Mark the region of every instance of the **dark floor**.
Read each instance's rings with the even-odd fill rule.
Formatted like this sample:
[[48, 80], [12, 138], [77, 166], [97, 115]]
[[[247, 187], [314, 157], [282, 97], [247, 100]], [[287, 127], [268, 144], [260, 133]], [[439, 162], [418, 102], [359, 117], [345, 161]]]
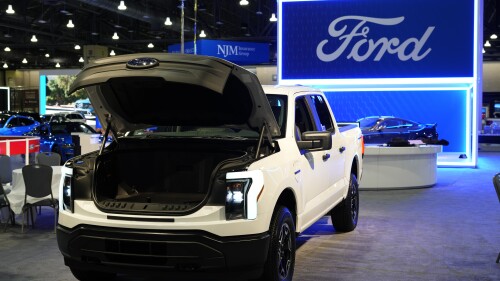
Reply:
[[[299, 237], [294, 280], [306, 281], [339, 280], [484, 280], [500, 280], [500, 264], [496, 264], [495, 260], [500, 250], [500, 205], [492, 184], [492, 176], [500, 170], [500, 152], [484, 152], [479, 154], [479, 164], [477, 169], [461, 168], [438, 168], [438, 185], [425, 189], [378, 191], [361, 191], [361, 204], [359, 226], [352, 233], [335, 233], [328, 217], [324, 217]], [[46, 208], [38, 220], [38, 228], [21, 235], [19, 226], [9, 228], [6, 233], [0, 232], [0, 280], [74, 280], [68, 268], [64, 266], [53, 231], [52, 211]], [[120, 276], [117, 280], [155, 280]]]

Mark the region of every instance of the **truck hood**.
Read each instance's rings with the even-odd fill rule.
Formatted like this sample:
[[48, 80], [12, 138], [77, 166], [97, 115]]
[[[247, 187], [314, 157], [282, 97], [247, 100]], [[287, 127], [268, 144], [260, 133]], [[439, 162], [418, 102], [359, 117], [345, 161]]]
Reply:
[[265, 123], [272, 136], [280, 136], [280, 130], [259, 81], [254, 74], [234, 64], [218, 58], [196, 55], [157, 53], [126, 55], [100, 59], [86, 66], [78, 75], [70, 90], [70, 94], [82, 88], [87, 92], [98, 117], [105, 129], [106, 125], [106, 117], [111, 116], [111, 128], [119, 137], [127, 132], [154, 126], [230, 126], [259, 131]]

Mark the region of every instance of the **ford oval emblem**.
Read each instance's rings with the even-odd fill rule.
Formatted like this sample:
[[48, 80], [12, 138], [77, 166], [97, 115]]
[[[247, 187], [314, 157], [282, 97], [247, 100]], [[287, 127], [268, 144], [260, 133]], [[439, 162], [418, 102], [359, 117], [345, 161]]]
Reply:
[[159, 65], [159, 61], [157, 59], [153, 58], [149, 58], [145, 57], [146, 58], [138, 58], [131, 60], [127, 62], [127, 67], [133, 69], [145, 69], [154, 67]]

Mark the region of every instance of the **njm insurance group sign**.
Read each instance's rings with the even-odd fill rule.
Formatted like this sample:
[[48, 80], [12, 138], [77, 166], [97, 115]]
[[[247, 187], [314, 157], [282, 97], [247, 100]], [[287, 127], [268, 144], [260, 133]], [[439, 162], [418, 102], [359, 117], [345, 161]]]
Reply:
[[[330, 83], [323, 80], [338, 79], [414, 78], [473, 77], [475, 43], [474, 36], [475, 0], [416, 0], [412, 1], [396, 0], [355, 0], [293, 1], [279, 0], [279, 36], [278, 77], [281, 84], [305, 84]], [[304, 83], [304, 80], [314, 80], [314, 83]]]

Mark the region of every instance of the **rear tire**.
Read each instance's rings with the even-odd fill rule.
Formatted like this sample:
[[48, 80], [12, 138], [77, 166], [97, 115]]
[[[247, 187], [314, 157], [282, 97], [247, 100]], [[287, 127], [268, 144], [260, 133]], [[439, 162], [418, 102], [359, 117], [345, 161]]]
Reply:
[[348, 232], [354, 230], [357, 226], [359, 210], [359, 186], [355, 175], [351, 174], [347, 196], [340, 204], [333, 208], [331, 212], [332, 225], [333, 225], [336, 231], [344, 232]]
[[113, 273], [105, 272], [94, 271], [90, 271], [79, 269], [72, 267], [70, 267], [70, 269], [75, 278], [76, 278], [81, 281], [88, 281], [105, 280], [110, 281], [115, 279], [117, 274]]
[[293, 277], [295, 260], [296, 243], [295, 226], [291, 213], [285, 206], [277, 206], [272, 218], [270, 228], [270, 233], [271, 237], [267, 260], [265, 264], [263, 275], [260, 280], [264, 281], [291, 281]]

